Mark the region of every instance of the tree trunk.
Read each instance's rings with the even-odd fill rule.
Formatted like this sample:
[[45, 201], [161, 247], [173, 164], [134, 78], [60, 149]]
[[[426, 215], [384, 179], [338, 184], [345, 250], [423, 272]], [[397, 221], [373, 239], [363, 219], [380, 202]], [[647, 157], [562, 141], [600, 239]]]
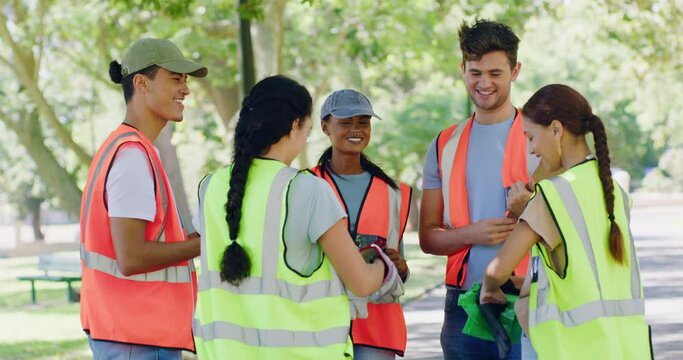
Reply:
[[42, 181], [46, 184], [59, 200], [60, 206], [70, 215], [76, 218], [80, 216], [80, 211], [82, 192], [77, 186], [75, 178], [63, 167], [59, 163], [51, 150], [45, 144], [45, 139], [40, 126], [39, 115], [34, 111], [23, 118], [23, 124], [19, 125], [9, 123], [7, 118], [5, 122], [17, 135], [20, 142], [36, 165], [36, 169]]
[[256, 71], [263, 77], [276, 74], [281, 74], [285, 71], [284, 66], [283, 51], [285, 31], [284, 28], [284, 13], [286, 5], [286, 0], [269, 0], [264, 6], [264, 11], [265, 15], [264, 20], [256, 23], [252, 26], [254, 41], [254, 45], [257, 51], [254, 55], [256, 60]]
[[44, 199], [32, 198], [28, 198], [27, 201], [29, 208], [31, 216], [31, 220], [34, 237], [34, 241], [39, 242], [44, 242], [44, 235], [41, 229], [41, 205]]
[[[239, 11], [239, 44], [241, 63], [242, 92], [245, 97], [254, 85], [256, 77], [254, 62], [254, 56], [251, 33], [251, 21]], [[239, 0], [239, 5], [242, 9], [248, 2], [248, 0]]]
[[5, 58], [0, 55], [0, 62], [5, 64], [21, 84], [25, 87], [28, 96], [41, 113], [47, 122], [53, 129], [59, 140], [68, 148], [74, 152], [82, 165], [88, 166], [91, 160], [91, 156], [78, 144], [74, 141], [66, 127], [59, 121], [53, 107], [47, 101], [38, 83], [38, 70], [36, 64], [36, 60], [30, 47], [23, 49], [12, 37], [7, 27], [8, 19], [0, 12], [0, 39], [4, 40], [10, 50], [11, 58]]
[[420, 211], [419, 206], [422, 193], [420, 190], [414, 188], [413, 193], [411, 199], [411, 204], [408, 221], [409, 223], [409, 228], [413, 231], [417, 231], [419, 227], [419, 217]]
[[190, 233], [194, 231], [191, 223], [191, 213], [189, 207], [188, 200], [185, 192], [184, 183], [178, 158], [176, 148], [171, 141], [174, 130], [174, 123], [169, 123], [162, 131], [155, 141], [155, 145], [158, 149], [165, 170], [172, 188], [177, 209], [183, 225]]
[[226, 130], [230, 130], [230, 124], [235, 114], [238, 110], [241, 104], [239, 100], [239, 94], [240, 90], [238, 86], [236, 85], [229, 87], [216, 87], [211, 84], [211, 82], [204, 78], [199, 81], [200, 84], [204, 90], [208, 94], [216, 108], [222, 123]]

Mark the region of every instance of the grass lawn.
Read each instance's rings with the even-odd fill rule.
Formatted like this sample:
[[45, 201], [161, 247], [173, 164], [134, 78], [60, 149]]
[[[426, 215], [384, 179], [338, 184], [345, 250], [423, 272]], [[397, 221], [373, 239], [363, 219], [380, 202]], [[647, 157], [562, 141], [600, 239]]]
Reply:
[[55, 341], [26, 341], [0, 344], [0, 359], [14, 359], [18, 360], [23, 359], [90, 359], [91, 357], [87, 343], [87, 339]]
[[405, 289], [406, 293], [402, 299], [402, 303], [405, 304], [415, 300], [427, 290], [436, 286], [444, 281], [446, 261], [446, 257], [427, 255], [423, 253], [417, 243], [407, 243], [404, 246], [404, 254], [410, 270], [410, 275], [405, 284]]

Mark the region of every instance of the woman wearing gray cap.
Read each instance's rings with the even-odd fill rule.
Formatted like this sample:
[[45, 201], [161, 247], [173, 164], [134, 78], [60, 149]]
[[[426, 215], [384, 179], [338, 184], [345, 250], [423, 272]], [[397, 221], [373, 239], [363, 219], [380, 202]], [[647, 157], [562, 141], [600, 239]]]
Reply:
[[[372, 244], [379, 245], [395, 264], [402, 281], [407, 279], [409, 272], [403, 253], [402, 237], [408, 217], [412, 190], [408, 185], [396, 182], [364, 155], [363, 151], [369, 143], [371, 135], [371, 116], [378, 118], [366, 96], [354, 90], [344, 89], [333, 92], [325, 101], [321, 109], [321, 123], [323, 131], [330, 138], [332, 145], [322, 154], [317, 165], [312, 171], [330, 184], [348, 214], [347, 227], [356, 245], [362, 253]], [[406, 346], [407, 334], [403, 311], [398, 300], [399, 295], [392, 298], [378, 299], [375, 295], [362, 300], [364, 306], [367, 300], [367, 311], [362, 310], [352, 324], [351, 333], [354, 346], [354, 358], [359, 359], [394, 359], [396, 354], [403, 356]]]

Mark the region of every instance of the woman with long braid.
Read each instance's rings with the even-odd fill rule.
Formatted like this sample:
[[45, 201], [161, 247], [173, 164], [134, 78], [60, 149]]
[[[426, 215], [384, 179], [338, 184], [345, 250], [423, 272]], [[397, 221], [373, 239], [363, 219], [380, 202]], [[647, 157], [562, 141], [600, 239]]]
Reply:
[[199, 210], [194, 222], [201, 236], [201, 260], [197, 305], [193, 327], [198, 357], [210, 359], [340, 359], [353, 354], [349, 334], [350, 317], [349, 296], [367, 296], [400, 280], [395, 267], [387, 256], [380, 254], [378, 262], [366, 263], [351, 240], [345, 225], [345, 214], [332, 191], [323, 180], [290, 167], [291, 163], [303, 148], [311, 128], [311, 97], [305, 87], [284, 76], [272, 76], [257, 83], [243, 101], [235, 131], [233, 164], [203, 179], [199, 187]]
[[[505, 297], [498, 287], [508, 279], [518, 261], [531, 250], [532, 254], [528, 277], [528, 315], [518, 310], [520, 321], [526, 329], [539, 359], [645, 359], [651, 357], [649, 330], [644, 314], [644, 300], [634, 243], [629, 229], [630, 197], [611, 177], [609, 153], [604, 125], [583, 96], [569, 86], [553, 84], [539, 89], [523, 107], [524, 129], [529, 141], [530, 151], [541, 159], [541, 165], [549, 172], [562, 172], [558, 176], [539, 182], [517, 225], [498, 254], [488, 266], [480, 297], [480, 303], [506, 303]], [[591, 154], [585, 137], [590, 132], [594, 136], [595, 156]]]

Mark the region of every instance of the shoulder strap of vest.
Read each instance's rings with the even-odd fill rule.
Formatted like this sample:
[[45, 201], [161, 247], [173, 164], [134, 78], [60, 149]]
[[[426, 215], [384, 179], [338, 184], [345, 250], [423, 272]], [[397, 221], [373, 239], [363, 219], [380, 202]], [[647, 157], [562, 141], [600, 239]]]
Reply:
[[402, 240], [407, 224], [409, 217], [412, 201], [413, 189], [408, 185], [404, 183], [400, 183], [401, 194], [402, 202], [401, 200], [400, 217], [400, 226], [399, 239]]
[[443, 130], [437, 135], [437, 139], [435, 148], [436, 154], [436, 159], [439, 170], [441, 169], [441, 165], [442, 153], [445, 146], [448, 141], [452, 136], [455, 130], [459, 127], [460, 123], [457, 123]]

